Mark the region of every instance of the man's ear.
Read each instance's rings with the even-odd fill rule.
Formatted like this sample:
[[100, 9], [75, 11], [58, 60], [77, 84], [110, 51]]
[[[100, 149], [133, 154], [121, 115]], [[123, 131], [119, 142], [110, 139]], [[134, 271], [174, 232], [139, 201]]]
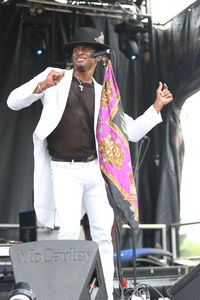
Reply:
[[102, 56], [99, 56], [96, 58], [97, 60], [98, 63], [102, 58]]

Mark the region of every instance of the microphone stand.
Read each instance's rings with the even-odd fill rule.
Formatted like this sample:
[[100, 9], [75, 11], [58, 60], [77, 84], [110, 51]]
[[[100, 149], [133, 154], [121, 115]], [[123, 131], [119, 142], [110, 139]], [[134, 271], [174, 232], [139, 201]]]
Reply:
[[137, 279], [136, 270], [136, 254], [135, 239], [135, 230], [132, 226], [131, 228], [131, 232], [132, 242], [132, 246], [133, 256], [132, 260], [133, 264], [133, 277], [134, 287], [136, 287], [137, 283], [136, 277]]
[[[136, 250], [135, 243], [136, 245], [135, 238], [135, 232], [136, 228], [134, 228], [133, 224], [129, 224], [129, 225], [131, 229], [132, 245], [133, 257], [132, 255], [133, 269], [133, 282], [134, 286], [132, 294], [128, 299], [136, 299], [131, 297], [136, 296], [138, 300], [139, 299], [146, 299], [147, 295], [149, 300], [150, 295], [147, 288], [144, 289], [144, 285], [143, 287], [142, 284], [137, 284], [136, 264], [137, 260], [136, 259]], [[145, 293], [145, 298], [143, 298], [144, 294], [142, 293]]]
[[[118, 221], [116, 214], [114, 216], [115, 235], [116, 253], [116, 264], [118, 279], [120, 287], [120, 300], [124, 300], [123, 287], [123, 273], [121, 260], [120, 247], [120, 231]], [[136, 230], [135, 226], [132, 225], [134, 224], [129, 224], [131, 232], [132, 248], [133, 254], [132, 258], [133, 268], [133, 280], [134, 288], [136, 288], [137, 284], [137, 282], [136, 277], [137, 279], [136, 270], [136, 256], [135, 237], [135, 230]]]
[[[120, 290], [120, 300], [124, 300], [123, 285], [123, 274], [121, 261], [120, 246], [120, 233], [118, 221], [117, 216], [118, 215], [114, 214], [115, 238], [116, 242], [116, 253], [117, 257], [116, 260], [118, 276], [119, 284], [121, 289]], [[134, 287], [135, 289], [137, 285], [136, 274], [136, 256], [135, 237], [135, 231], [137, 227], [138, 229], [138, 224], [135, 220], [134, 217], [134, 213], [131, 217], [132, 219], [128, 223], [131, 229], [132, 245], [133, 257], [132, 262], [133, 260], [133, 277]], [[102, 59], [104, 68], [106, 68], [109, 60], [110, 60], [110, 52], [108, 53], [109, 52], [102, 54]], [[130, 298], [131, 297], [127, 298], [130, 299]]]
[[116, 254], [116, 272], [118, 276], [120, 296], [120, 299], [123, 300], [123, 291], [122, 293], [123, 287], [123, 274], [121, 261], [120, 248], [120, 231], [117, 216], [118, 215], [114, 214], [114, 220], [115, 236]]
[[[116, 253], [116, 272], [118, 276], [119, 285], [120, 289], [120, 300], [124, 300], [123, 293], [123, 276], [121, 260], [120, 249], [120, 232], [117, 215], [114, 212], [114, 223], [115, 235]], [[106, 69], [107, 66], [110, 59], [110, 53], [107, 53], [102, 56], [102, 60], [104, 69]]]

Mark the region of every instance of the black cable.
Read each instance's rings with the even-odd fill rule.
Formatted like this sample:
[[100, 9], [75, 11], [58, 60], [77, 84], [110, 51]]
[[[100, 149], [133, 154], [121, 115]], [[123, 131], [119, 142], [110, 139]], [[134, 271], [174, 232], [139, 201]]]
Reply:
[[149, 289], [153, 289], [158, 295], [160, 297], [164, 300], [166, 299], [164, 297], [156, 288], [144, 283], [142, 283], [138, 284], [135, 288], [130, 288], [126, 289], [126, 293], [131, 293], [130, 298], [129, 296], [128, 300], [131, 300], [134, 294], [135, 295], [139, 293], [141, 295], [139, 295], [143, 300], [143, 295], [141, 294], [141, 290], [145, 290], [143, 289], [146, 287], [149, 294]]
[[113, 72], [116, 79], [116, 54], [114, 50], [113, 49], [112, 55], [113, 53], [113, 65], [112, 63], [113, 67]]
[[[146, 137], [143, 137], [140, 143], [140, 144], [138, 152], [138, 158], [136, 162], [136, 165], [134, 169], [134, 174], [136, 174], [139, 170], [145, 157], [147, 151], [150, 143], [150, 138], [148, 136], [144, 136]], [[143, 156], [142, 157], [140, 161], [140, 156], [144, 142], [144, 140], [147, 140], [147, 142], [146, 146], [144, 150]]]
[[154, 292], [155, 290], [157, 294], [164, 300], [165, 300], [164, 296], [157, 290], [159, 289], [155, 289], [157, 288], [151, 286], [147, 284], [145, 284], [145, 286], [154, 290]]

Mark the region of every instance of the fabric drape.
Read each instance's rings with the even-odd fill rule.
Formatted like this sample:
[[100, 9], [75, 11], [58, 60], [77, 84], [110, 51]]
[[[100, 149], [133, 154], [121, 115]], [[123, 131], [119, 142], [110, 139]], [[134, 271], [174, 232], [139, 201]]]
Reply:
[[139, 219], [138, 212], [138, 204], [135, 183], [134, 179], [130, 153], [123, 108], [122, 105], [119, 91], [112, 68], [112, 64], [110, 60], [108, 60], [105, 72], [102, 90], [99, 114], [97, 128], [97, 134], [99, 158], [101, 170], [106, 183], [106, 189], [109, 201], [115, 212], [118, 215], [128, 224], [133, 228], [135, 228]]

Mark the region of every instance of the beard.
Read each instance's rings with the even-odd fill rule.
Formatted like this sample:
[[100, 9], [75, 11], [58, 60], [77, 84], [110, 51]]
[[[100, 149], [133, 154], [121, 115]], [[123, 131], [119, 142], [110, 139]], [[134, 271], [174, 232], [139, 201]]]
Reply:
[[83, 72], [87, 72], [89, 68], [85, 66], [81, 65], [76, 66], [78, 65], [76, 65], [74, 66], [76, 70], [83, 73]]
[[73, 63], [74, 69], [78, 71], [79, 72], [83, 73], [88, 71], [92, 69], [90, 68], [94, 68], [95, 69], [97, 63], [97, 59], [95, 58], [94, 60], [95, 64], [92, 62], [91, 62], [84, 64], [77, 64], [76, 61], [73, 61]]

